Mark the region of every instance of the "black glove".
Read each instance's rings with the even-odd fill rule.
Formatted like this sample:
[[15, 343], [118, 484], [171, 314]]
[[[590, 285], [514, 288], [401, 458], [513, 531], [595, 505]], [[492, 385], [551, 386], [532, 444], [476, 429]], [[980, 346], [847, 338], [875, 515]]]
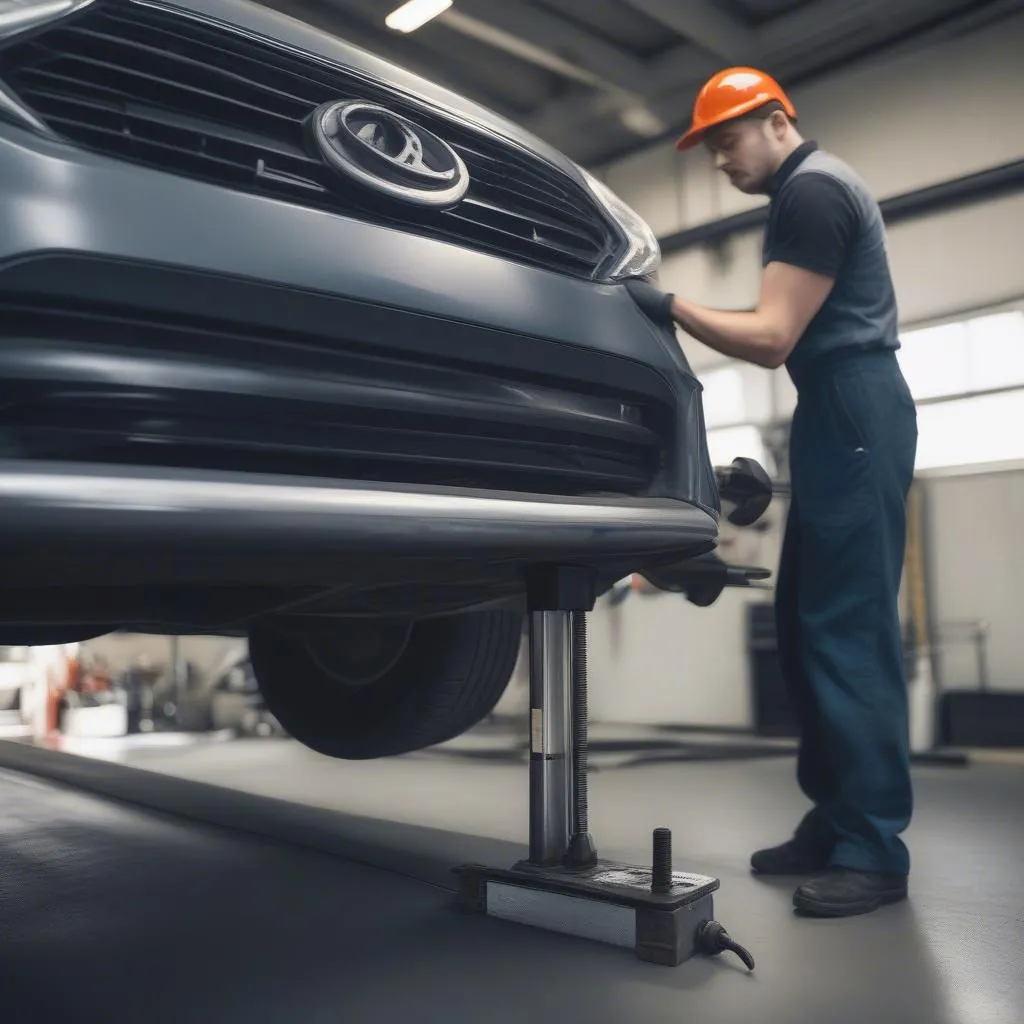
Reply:
[[656, 323], [663, 326], [674, 326], [672, 307], [674, 296], [638, 279], [633, 279], [625, 281], [625, 286], [636, 303], [645, 314]]

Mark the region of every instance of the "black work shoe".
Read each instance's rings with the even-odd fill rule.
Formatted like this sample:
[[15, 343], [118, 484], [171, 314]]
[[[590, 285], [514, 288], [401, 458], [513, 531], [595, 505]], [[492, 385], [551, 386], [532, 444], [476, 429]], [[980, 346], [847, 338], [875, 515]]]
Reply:
[[860, 872], [842, 868], [833, 868], [824, 874], [801, 885], [794, 893], [793, 902], [797, 911], [806, 916], [835, 918], [864, 914], [874, 911], [883, 905], [902, 901], [908, 897], [908, 881], [905, 875]]
[[824, 870], [828, 865], [831, 852], [794, 839], [781, 845], [758, 851], [751, 857], [751, 866], [754, 873], [766, 875], [804, 875], [811, 874]]

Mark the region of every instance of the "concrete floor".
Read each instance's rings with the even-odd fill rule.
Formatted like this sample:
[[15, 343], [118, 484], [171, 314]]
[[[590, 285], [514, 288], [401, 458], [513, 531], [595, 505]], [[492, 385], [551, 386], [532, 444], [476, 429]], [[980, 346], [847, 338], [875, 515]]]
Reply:
[[[720, 877], [716, 916], [757, 957], [757, 973], [748, 976], [728, 959], [695, 961], [674, 969], [640, 964], [627, 953], [489, 920], [452, 915], [444, 865], [483, 859], [506, 866], [522, 855], [527, 822], [526, 775], [520, 766], [443, 759], [431, 754], [371, 763], [334, 763], [287, 741], [248, 741], [184, 748], [132, 749], [119, 756], [146, 773], [130, 773], [126, 797], [188, 779], [339, 812], [356, 846], [372, 837], [378, 851], [363, 858], [419, 880], [297, 849], [271, 847], [221, 830], [189, 825], [187, 831], [149, 813], [36, 784], [32, 793], [21, 776], [0, 781], [0, 817], [13, 824], [14, 870], [5, 867], [3, 888], [37, 887], [55, 870], [53, 829], [79, 847], [97, 906], [89, 908], [128, 969], [131, 941], [157, 949], [167, 914], [176, 922], [165, 957], [185, 956], [174, 975], [194, 987], [192, 1002], [179, 992], [146, 1020], [333, 1021], [582, 1021], [637, 1024], [686, 1020], [835, 1024], [1019, 1024], [1024, 1018], [1024, 812], [1024, 770], [1009, 767], [927, 768], [916, 771], [917, 817], [907, 837], [914, 860], [911, 901], [865, 917], [840, 921], [808, 921], [791, 914], [791, 884], [752, 879], [746, 866], [752, 848], [785, 837], [803, 809], [790, 760], [668, 764], [594, 773], [591, 783], [591, 825], [602, 856], [647, 863], [652, 828], [672, 827], [677, 868]], [[32, 962], [68, 964], [59, 923], [67, 918], [54, 893], [71, 890], [66, 872], [31, 920], [24, 899], [0, 910], [0, 965], [19, 965], [14, 983], [31, 975]], [[110, 766], [65, 757], [67, 779], [103, 789]], [[231, 980], [212, 1003], [197, 1001], [207, 982], [186, 980], [195, 971]], [[133, 997], [123, 1006], [110, 1002], [95, 1020], [129, 1020], [142, 1004]], [[126, 878], [102, 867], [96, 850], [115, 850], [117, 863], [134, 863]], [[435, 869], [403, 868], [403, 858], [429, 850]], [[132, 898], [150, 908], [130, 923], [122, 908]], [[196, 938], [202, 953], [189, 950], [193, 935], [212, 928], [219, 945]], [[47, 1019], [72, 1019], [53, 1001]], [[109, 920], [111, 899], [122, 909], [116, 928]], [[33, 941], [15, 943], [19, 928]]]

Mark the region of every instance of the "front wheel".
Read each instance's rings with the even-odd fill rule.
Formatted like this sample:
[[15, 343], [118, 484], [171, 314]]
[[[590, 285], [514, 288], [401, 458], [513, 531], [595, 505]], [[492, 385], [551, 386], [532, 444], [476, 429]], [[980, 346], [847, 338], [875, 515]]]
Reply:
[[323, 754], [341, 759], [362, 760], [398, 755], [437, 745], [464, 733], [486, 717], [502, 697], [518, 659], [523, 625], [522, 613], [502, 610], [473, 612], [409, 623], [348, 620], [330, 627], [288, 627], [284, 625], [254, 627], [249, 634], [250, 662], [269, 711], [292, 738]]

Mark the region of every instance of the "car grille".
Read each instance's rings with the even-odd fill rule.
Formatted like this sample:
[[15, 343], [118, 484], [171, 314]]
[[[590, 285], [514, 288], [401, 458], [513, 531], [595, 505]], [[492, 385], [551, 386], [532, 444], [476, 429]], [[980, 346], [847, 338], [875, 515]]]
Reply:
[[[470, 127], [429, 112], [375, 84], [318, 61], [169, 10], [102, 0], [3, 51], [2, 80], [37, 117], [58, 135], [84, 148], [210, 183], [362, 219], [445, 240], [538, 267], [582, 277], [593, 277], [616, 248], [616, 233], [587, 191], [545, 161]], [[438, 212], [421, 211], [371, 199], [327, 166], [307, 137], [308, 116], [321, 104], [345, 98], [377, 102], [442, 137], [465, 161], [472, 181], [468, 194], [455, 208]]]
[[127, 309], [10, 299], [0, 300], [0, 447], [9, 457], [152, 465], [566, 495], [647, 493], [660, 470], [663, 445], [647, 410], [561, 386], [546, 387], [453, 366], [424, 365], [409, 357], [343, 350], [318, 338], [279, 337], [192, 318], [152, 317]]

